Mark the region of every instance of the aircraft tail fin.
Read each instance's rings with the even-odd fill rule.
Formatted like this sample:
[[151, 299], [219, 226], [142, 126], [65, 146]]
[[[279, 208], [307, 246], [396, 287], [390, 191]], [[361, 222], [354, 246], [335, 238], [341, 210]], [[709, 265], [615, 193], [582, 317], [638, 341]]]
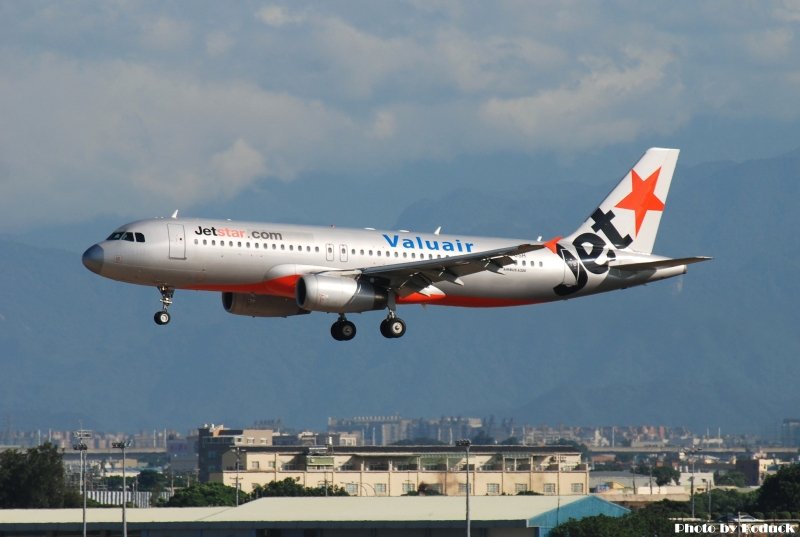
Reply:
[[568, 239], [570, 243], [584, 233], [597, 234], [613, 247], [619, 249], [627, 249], [648, 254], [652, 252], [679, 153], [679, 149], [650, 148], [645, 153], [590, 216]]

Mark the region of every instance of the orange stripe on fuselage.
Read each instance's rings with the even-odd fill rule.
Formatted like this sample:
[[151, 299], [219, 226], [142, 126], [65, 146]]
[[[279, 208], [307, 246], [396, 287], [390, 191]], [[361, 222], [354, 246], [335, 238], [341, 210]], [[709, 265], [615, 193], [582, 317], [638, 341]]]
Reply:
[[295, 298], [296, 284], [301, 275], [289, 275], [267, 281], [247, 284], [213, 284], [193, 285], [186, 288], [193, 290], [211, 291], [241, 293], [250, 293], [264, 295], [271, 295], [289, 298]]

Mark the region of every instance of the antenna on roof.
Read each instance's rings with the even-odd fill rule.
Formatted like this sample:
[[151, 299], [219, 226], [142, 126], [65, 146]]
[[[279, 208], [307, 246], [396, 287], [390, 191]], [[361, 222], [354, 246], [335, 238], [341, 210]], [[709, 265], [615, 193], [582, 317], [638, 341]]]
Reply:
[[172, 219], [177, 219], [179, 211], [180, 210], [175, 210], [173, 214], [171, 216]]

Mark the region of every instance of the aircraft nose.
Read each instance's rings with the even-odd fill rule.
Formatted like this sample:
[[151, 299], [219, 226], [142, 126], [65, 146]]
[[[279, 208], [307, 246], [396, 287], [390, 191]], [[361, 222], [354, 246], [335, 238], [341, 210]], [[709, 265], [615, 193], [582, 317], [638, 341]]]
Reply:
[[89, 248], [83, 253], [82, 260], [85, 267], [96, 274], [100, 274], [104, 261], [104, 251], [99, 245], [95, 244]]

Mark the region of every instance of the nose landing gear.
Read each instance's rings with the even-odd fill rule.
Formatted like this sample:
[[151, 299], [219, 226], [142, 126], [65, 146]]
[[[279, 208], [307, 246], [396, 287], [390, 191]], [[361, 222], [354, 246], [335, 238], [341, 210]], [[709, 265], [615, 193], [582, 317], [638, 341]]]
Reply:
[[168, 308], [173, 302], [174, 289], [166, 286], [160, 286], [158, 289], [161, 295], [162, 310], [155, 313], [154, 318], [155, 323], [159, 325], [165, 325], [169, 323], [171, 318], [168, 312]]

